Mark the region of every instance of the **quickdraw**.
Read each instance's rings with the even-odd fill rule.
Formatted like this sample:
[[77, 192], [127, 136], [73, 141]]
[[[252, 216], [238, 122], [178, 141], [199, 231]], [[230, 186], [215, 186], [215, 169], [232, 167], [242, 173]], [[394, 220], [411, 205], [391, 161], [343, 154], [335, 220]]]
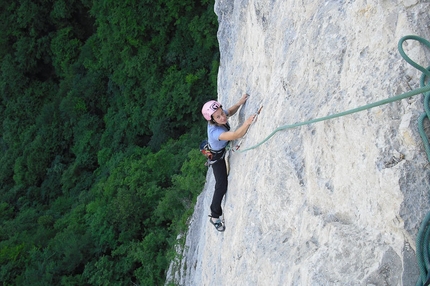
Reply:
[[[236, 145], [232, 148], [233, 152], [239, 150], [239, 148], [240, 148], [243, 141], [249, 131], [249, 130], [251, 126], [249, 126], [249, 127], [242, 138], [240, 140]], [[255, 114], [255, 116], [251, 124], [252, 125], [257, 119], [257, 118], [261, 111], [263, 107], [262, 105], [257, 111]]]

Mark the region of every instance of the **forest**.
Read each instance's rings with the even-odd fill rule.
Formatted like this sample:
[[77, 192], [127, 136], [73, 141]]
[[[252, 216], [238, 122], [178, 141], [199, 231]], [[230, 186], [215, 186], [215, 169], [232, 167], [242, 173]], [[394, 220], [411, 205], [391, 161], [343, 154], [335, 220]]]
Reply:
[[0, 161], [1, 190], [0, 211], [0, 285], [163, 285], [170, 261], [177, 255], [174, 250], [180, 234], [184, 234], [197, 197], [203, 188], [207, 169], [198, 148], [200, 141], [205, 138], [205, 122], [199, 110], [205, 101], [216, 97], [219, 56], [217, 37], [217, 18], [214, 12], [214, 0], [98, 0], [18, 0], [1, 2], [0, 56], [1, 60], [0, 83], [1, 92]]

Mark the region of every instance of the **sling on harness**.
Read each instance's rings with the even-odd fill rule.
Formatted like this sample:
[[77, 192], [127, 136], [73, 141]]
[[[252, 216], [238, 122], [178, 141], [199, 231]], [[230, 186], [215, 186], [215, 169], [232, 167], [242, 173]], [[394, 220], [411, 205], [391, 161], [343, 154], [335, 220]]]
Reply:
[[219, 160], [223, 159], [226, 153], [226, 148], [224, 148], [220, 150], [212, 150], [208, 141], [205, 138], [200, 144], [200, 152], [207, 158], [207, 162], [204, 164], [207, 166], [211, 165], [215, 163]]

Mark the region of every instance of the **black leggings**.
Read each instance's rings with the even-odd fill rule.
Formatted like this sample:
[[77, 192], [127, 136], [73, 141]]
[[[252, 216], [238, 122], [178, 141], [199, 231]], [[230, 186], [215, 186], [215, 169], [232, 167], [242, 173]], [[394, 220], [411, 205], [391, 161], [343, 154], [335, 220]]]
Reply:
[[210, 207], [211, 211], [211, 216], [215, 218], [219, 218], [222, 214], [221, 202], [227, 190], [228, 184], [226, 163], [224, 158], [223, 158], [216, 161], [212, 166], [214, 176], [216, 181], [215, 186], [212, 202]]

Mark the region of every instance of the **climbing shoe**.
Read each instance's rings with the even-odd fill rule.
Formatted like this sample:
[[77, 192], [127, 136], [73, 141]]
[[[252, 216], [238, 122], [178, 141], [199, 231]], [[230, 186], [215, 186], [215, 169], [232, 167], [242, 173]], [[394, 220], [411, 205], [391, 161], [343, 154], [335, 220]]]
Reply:
[[217, 231], [223, 232], [225, 229], [225, 227], [222, 221], [218, 218], [213, 218], [217, 221], [214, 222], [211, 216], [210, 221], [215, 227]]

